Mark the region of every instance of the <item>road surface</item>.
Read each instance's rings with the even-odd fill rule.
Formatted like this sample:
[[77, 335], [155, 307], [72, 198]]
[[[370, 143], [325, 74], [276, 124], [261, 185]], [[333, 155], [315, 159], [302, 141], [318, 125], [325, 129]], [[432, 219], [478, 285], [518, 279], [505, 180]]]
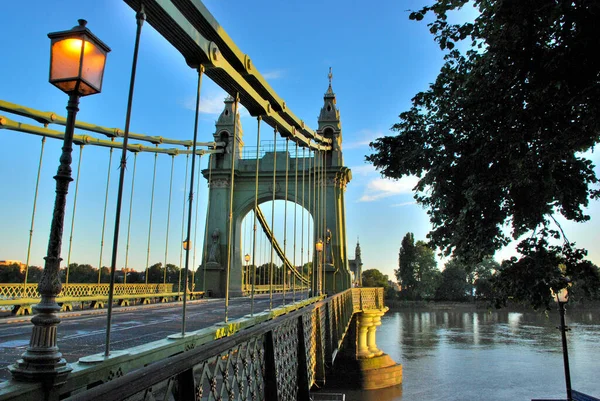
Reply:
[[[156, 304], [141, 306], [113, 308], [111, 336], [111, 350], [120, 350], [162, 339], [181, 331], [182, 317], [182, 301], [165, 304]], [[58, 328], [58, 346], [65, 359], [70, 363], [76, 362], [80, 357], [104, 352], [105, 344], [107, 315], [105, 310], [89, 310], [61, 313], [61, 323]], [[30, 316], [17, 318], [13, 317], [0, 319], [0, 381], [10, 380], [10, 374], [6, 367], [16, 361], [26, 351], [31, 334]], [[223, 321], [225, 304], [224, 299], [204, 299], [187, 302], [186, 319], [186, 332], [195, 331]], [[229, 307], [230, 320], [250, 314], [251, 298], [230, 298]], [[269, 309], [269, 295], [255, 296], [255, 313]], [[282, 304], [282, 296], [277, 294], [273, 296], [273, 308]], [[287, 294], [286, 299], [289, 304], [292, 294]], [[296, 299], [300, 298], [298, 293]]]

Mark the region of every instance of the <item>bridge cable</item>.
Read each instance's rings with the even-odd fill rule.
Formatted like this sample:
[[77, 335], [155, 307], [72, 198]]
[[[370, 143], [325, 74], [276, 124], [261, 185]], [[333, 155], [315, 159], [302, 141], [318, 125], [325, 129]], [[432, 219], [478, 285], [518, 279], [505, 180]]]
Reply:
[[[186, 199], [187, 199], [186, 195], [187, 189], [188, 176], [189, 168], [189, 153], [186, 156], [186, 165], [184, 181], [183, 200], [182, 212], [181, 229], [181, 241], [183, 244], [185, 232], [185, 230]], [[183, 264], [183, 247], [180, 248], [179, 263], [178, 286], [177, 292], [180, 297], [181, 287]]]
[[77, 206], [78, 189], [80, 174], [80, 170], [82, 158], [83, 149], [84, 145], [80, 144], [78, 163], [77, 171], [76, 176], [75, 190], [73, 204], [73, 209], [71, 221], [71, 225], [70, 232], [68, 253], [67, 260], [66, 277], [65, 284], [69, 284], [69, 280], [70, 262], [71, 256], [73, 235], [75, 220], [76, 204]]
[[[340, 220], [339, 201], [342, 195], [341, 189], [342, 181], [342, 174], [336, 173], [334, 181], [334, 204], [335, 218], [336, 230], [339, 236], [342, 231], [341, 223]], [[346, 247], [340, 246], [339, 249], [340, 249], [337, 261], [337, 267], [334, 271], [334, 278], [337, 273], [342, 274], [343, 285], [343, 289], [349, 288], [345, 282], [346, 278], [345, 277], [340, 270], [340, 267], [343, 266], [342, 260], [345, 260], [345, 254], [346, 253], [342, 254], [342, 250]], [[334, 287], [336, 283], [334, 279]], [[341, 238], [338, 239], [341, 240]]]
[[191, 223], [192, 219], [194, 192], [194, 184], [196, 144], [198, 132], [198, 124], [200, 109], [200, 100], [202, 80], [202, 76], [205, 68], [201, 65], [198, 70], [197, 92], [194, 128], [192, 147], [192, 163], [190, 181], [190, 186], [188, 210], [187, 227], [186, 239], [182, 244], [185, 249], [184, 288], [183, 304], [182, 327], [182, 336], [185, 336], [186, 320], [186, 312], [188, 292], [188, 281], [190, 245]]
[[231, 163], [230, 170], [231, 168], [230, 179], [229, 210], [227, 252], [227, 266], [226, 277], [225, 300], [225, 313], [224, 320], [226, 324], [228, 322], [229, 302], [229, 290], [231, 270], [232, 257], [231, 253], [232, 251], [233, 227], [233, 200], [234, 192], [235, 164], [237, 141], [237, 130], [239, 98], [239, 93], [236, 93], [234, 105], [234, 112], [233, 117], [234, 121], [233, 128], [233, 137], [231, 145]]
[[[313, 178], [313, 211], [314, 215], [313, 228], [313, 237], [312, 246], [314, 247], [320, 233], [320, 223], [319, 208], [317, 202], [319, 198], [318, 196], [317, 169], [317, 152], [315, 149], [313, 152], [313, 172], [312, 170]], [[315, 281], [316, 287], [316, 291], [317, 295], [321, 296], [321, 283], [320, 272], [319, 257], [317, 253], [313, 253], [313, 259], [314, 261], [313, 266], [316, 270]]]
[[[327, 180], [326, 167], [325, 165], [327, 161], [325, 151], [322, 151], [322, 185], [323, 189], [322, 194], [323, 199], [322, 203], [323, 221], [324, 250], [323, 257], [323, 276], [324, 288], [326, 291], [326, 282], [327, 256], [331, 251], [332, 245], [330, 236], [328, 231], [327, 216], [327, 209], [326, 205], [327, 197]], [[327, 246], [329, 242], [329, 249]]]
[[[104, 242], [105, 230], [106, 219], [108, 198], [110, 183], [111, 169], [113, 152], [113, 148], [110, 148], [109, 153], [109, 158], [107, 176], [105, 196], [103, 215], [103, 220], [101, 232], [101, 236], [100, 251], [98, 269], [98, 284], [100, 284], [101, 280], [102, 263], [103, 255]], [[127, 273], [125, 271], [124, 275]]]
[[115, 217], [114, 236], [111, 263], [109, 291], [106, 332], [105, 351], [105, 356], [109, 356], [110, 350], [110, 334], [112, 315], [112, 305], [114, 293], [114, 289], [115, 273], [117, 260], [120, 219], [124, 178], [126, 167], [130, 119], [132, 106], [138, 54], [142, 26], [146, 16], [144, 12], [144, 6], [142, 2], [139, 10], [136, 14], [136, 20], [137, 26], [136, 33], [129, 90], [125, 126], [122, 145], [122, 155], [120, 165], [120, 172]]
[[[298, 269], [296, 262], [296, 253], [297, 245], [296, 241], [297, 231], [297, 217], [298, 195], [298, 144], [296, 141], [295, 146], [295, 169], [294, 204], [294, 219], [293, 254], [293, 264], [295, 269]], [[296, 284], [297, 280], [294, 276], [293, 287], [293, 297], [292, 299], [295, 303], [296, 293]], [[303, 268], [299, 268], [301, 276], [303, 273]]]
[[[285, 183], [285, 192], [284, 215], [284, 253], [287, 259], [287, 213], [288, 191], [288, 183], [289, 161], [289, 138], [286, 137], [286, 146], [285, 150], [286, 158]], [[282, 270], [283, 296], [283, 304], [285, 307], [286, 301], [286, 284], [287, 266], [284, 261]]]
[[325, 214], [324, 201], [324, 185], [323, 162], [323, 153], [320, 149], [319, 154], [319, 172], [318, 170], [319, 180], [318, 182], [319, 186], [319, 202], [320, 224], [320, 237], [323, 242], [323, 250], [319, 255], [321, 262], [322, 287], [322, 291], [326, 294], [325, 277], [325, 267], [324, 263], [326, 251], [325, 219], [324, 221]]
[[134, 188], [136, 173], [137, 158], [138, 152], [134, 152], [134, 158], [132, 176], [130, 196], [129, 209], [128, 223], [126, 243], [125, 267], [124, 280], [124, 284], [126, 284], [127, 273], [128, 269], [128, 261], [130, 240], [131, 218], [132, 218], [133, 204]]
[[[191, 286], [192, 291], [195, 290], [196, 279], [195, 276], [195, 272], [197, 269], [196, 261], [197, 251], [197, 231], [198, 227], [199, 205], [199, 201], [200, 197], [196, 195], [195, 213], [194, 232], [194, 236], [193, 247], [194, 251], [192, 265], [193, 265], [192, 274], [192, 288]], [[201, 177], [202, 177], [202, 174], [198, 174], [197, 182], [196, 187], [196, 193], [199, 194]], [[198, 164], [200, 165], [202, 161], [202, 157], [201, 153], [198, 157]]]
[[[275, 126], [274, 131], [273, 150], [274, 148], [273, 159], [273, 171], [272, 194], [271, 226], [274, 230], [275, 202], [276, 186], [277, 144], [277, 126]], [[269, 306], [269, 310], [272, 310], [273, 306], [273, 283], [274, 243], [274, 231], [271, 231], [271, 253], [269, 271], [269, 293], [270, 299]]]
[[[314, 223], [314, 208], [311, 208], [312, 193], [311, 184], [312, 183], [310, 171], [312, 162], [311, 161], [311, 151], [309, 147], [308, 152], [308, 171], [303, 164], [303, 186], [304, 184], [304, 173], [307, 172], [308, 178], [308, 193], [307, 204], [305, 208], [308, 213], [306, 226], [307, 230], [306, 235], [307, 246], [306, 251], [306, 264], [310, 263], [310, 269], [307, 265], [307, 273], [309, 276], [310, 288], [307, 288], [307, 296], [314, 296], [314, 282], [315, 278], [314, 271], [314, 265], [311, 260], [310, 253], [311, 248], [310, 244], [311, 228]], [[304, 234], [302, 234], [303, 240], [304, 243]], [[304, 229], [304, 221], [303, 223], [303, 231]]]
[[253, 273], [251, 295], [251, 316], [255, 315], [254, 314], [254, 300], [256, 281], [256, 272], [257, 268], [256, 257], [256, 243], [257, 221], [258, 198], [259, 176], [259, 169], [260, 165], [259, 161], [260, 153], [260, 130], [262, 117], [258, 115], [257, 120], [257, 148], [256, 152], [255, 175], [255, 185], [254, 208], [254, 217], [252, 247], [252, 255]]
[[[205, 225], [204, 244], [208, 244], [208, 235], [209, 229], [208, 224], [210, 217], [211, 196], [209, 194], [207, 202], [207, 212]], [[206, 292], [206, 268], [208, 257], [208, 253], [203, 246], [203, 266], [202, 291]], [[212, 174], [213, 158], [217, 156], [211, 156], [208, 163], [209, 165], [208, 188], [210, 189], [212, 185]]]
[[42, 137], [41, 144], [40, 156], [38, 165], [38, 169], [35, 188], [34, 195], [32, 211], [31, 223], [30, 228], [28, 245], [26, 262], [24, 282], [22, 297], [26, 297], [26, 290], [28, 277], [28, 273], [30, 258], [32, 239], [33, 234], [34, 230], [34, 224], [38, 194], [39, 184], [42, 164], [46, 137]]
[[324, 244], [324, 251], [322, 254], [322, 263], [323, 285], [323, 289], [327, 294], [326, 279], [326, 268], [327, 244], [327, 225], [326, 214], [327, 210], [326, 205], [326, 189], [325, 155], [325, 151], [321, 151], [321, 195], [322, 199], [321, 203], [322, 219], [322, 232]]
[[[305, 153], [306, 149], [304, 146], [302, 149], [303, 166], [302, 164], [302, 204], [301, 227], [301, 254], [300, 252], [301, 259], [302, 271], [304, 271], [304, 245], [305, 213], [308, 206], [310, 211], [310, 185], [309, 183], [308, 200], [308, 205], [307, 203], [305, 179], [306, 167], [306, 158]], [[307, 269], [309, 284], [308, 286], [311, 287], [312, 276], [309, 269]], [[307, 299], [309, 295], [309, 290], [307, 287]], [[309, 157], [310, 155], [310, 147], [309, 149]], [[307, 258], [307, 265], [309, 261]], [[308, 234], [308, 228], [307, 231]]]
[[148, 285], [149, 277], [149, 264], [151, 245], [151, 236], [152, 228], [153, 212], [154, 198], [156, 177], [157, 159], [158, 153], [154, 153], [154, 162], [152, 183], [151, 190], [151, 198], [149, 216], [148, 236], [147, 247], [146, 269], [145, 282]]
[[323, 194], [324, 190], [323, 183], [323, 161], [322, 152], [319, 148], [318, 155], [319, 161], [319, 165], [317, 173], [318, 175], [318, 179], [317, 184], [319, 188], [318, 197], [319, 219], [319, 237], [323, 243], [323, 249], [318, 256], [320, 260], [321, 278], [321, 287], [322, 293], [326, 293], [325, 280], [325, 276], [324, 272], [325, 270], [324, 261], [324, 257], [326, 250], [326, 242], [324, 224], [324, 219]]
[[170, 175], [169, 188], [169, 193], [167, 211], [167, 221], [165, 239], [165, 246], [164, 267], [163, 282], [166, 286], [167, 274], [168, 247], [169, 237], [170, 221], [170, 217], [172, 198], [173, 175], [174, 171], [174, 162], [175, 156], [171, 155], [172, 159]]

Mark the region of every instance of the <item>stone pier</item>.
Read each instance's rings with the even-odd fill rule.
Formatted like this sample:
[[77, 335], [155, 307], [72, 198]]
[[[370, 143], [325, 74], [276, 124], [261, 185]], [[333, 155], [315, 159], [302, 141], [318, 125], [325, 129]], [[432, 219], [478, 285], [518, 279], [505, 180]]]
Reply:
[[389, 310], [388, 306], [383, 308], [363, 309], [356, 314], [349, 328], [341, 353], [336, 360], [334, 368], [335, 374], [335, 385], [344, 388], [350, 386], [357, 389], [370, 390], [381, 389], [400, 385], [402, 381], [402, 365], [396, 363], [390, 356], [379, 349], [376, 343], [376, 335], [377, 327], [381, 325], [381, 317]]

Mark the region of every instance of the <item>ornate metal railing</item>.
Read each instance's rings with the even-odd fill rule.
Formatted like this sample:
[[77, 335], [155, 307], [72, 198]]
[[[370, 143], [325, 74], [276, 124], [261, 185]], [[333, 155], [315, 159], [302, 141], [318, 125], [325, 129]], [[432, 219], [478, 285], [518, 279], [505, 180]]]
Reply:
[[[159, 299], [160, 301], [177, 300], [181, 298], [184, 290], [175, 288], [175, 284], [152, 284], [115, 284], [113, 299], [123, 306], [128, 306], [130, 301], [138, 300], [143, 303], [150, 303], [152, 299]], [[103, 307], [109, 296], [109, 284], [90, 284], [73, 283], [63, 284], [62, 291], [58, 294], [57, 300], [63, 311], [73, 310], [73, 304], [79, 303], [88, 303], [93, 308]], [[0, 308], [9, 309], [16, 315], [26, 315], [32, 313], [32, 306], [40, 302], [41, 297], [37, 290], [38, 284], [0, 284]], [[192, 299], [204, 296], [204, 292], [188, 290], [188, 296]]]
[[[326, 367], [331, 367], [355, 313], [366, 307], [370, 309], [383, 306], [383, 291], [379, 289], [360, 288], [347, 290], [327, 298], [318, 297], [298, 302], [276, 309], [193, 332], [122, 351], [110, 358], [92, 356], [83, 358], [72, 366], [73, 370], [64, 386], [58, 389], [60, 399], [93, 401], [130, 400], [291, 400], [308, 400], [311, 386], [325, 381]], [[0, 401], [43, 399], [43, 386], [17, 383], [0, 384]]]
[[384, 288], [353, 288], [352, 291], [353, 303], [355, 312], [362, 310], [375, 309], [382, 309], [384, 306]]
[[[108, 296], [109, 292], [109, 283], [93, 284], [74, 283], [70, 284], [63, 284], [61, 293], [57, 297], [82, 297], [102, 295]], [[173, 292], [174, 284], [114, 284], [114, 295], [131, 295], [161, 293], [169, 293]], [[40, 298], [38, 291], [38, 283], [29, 284], [0, 284], [0, 297], [4, 300], [24, 298]]]

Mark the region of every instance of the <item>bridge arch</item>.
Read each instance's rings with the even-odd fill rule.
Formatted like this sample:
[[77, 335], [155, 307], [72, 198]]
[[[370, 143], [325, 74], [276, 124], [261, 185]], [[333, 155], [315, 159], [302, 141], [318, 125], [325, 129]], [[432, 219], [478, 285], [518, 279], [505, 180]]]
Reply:
[[[309, 238], [311, 250], [319, 237], [326, 242], [324, 249], [329, 256], [318, 264], [313, 251], [313, 268], [321, 267], [320, 274], [325, 284], [324, 292], [333, 293], [351, 287], [346, 246], [345, 209], [344, 194], [346, 185], [351, 179], [350, 170], [344, 166], [341, 151], [341, 126], [331, 85], [325, 95], [325, 101], [320, 116], [318, 133], [333, 140], [331, 150], [316, 152], [299, 152], [295, 154], [277, 149], [276, 145], [260, 154], [260, 158], [242, 158], [244, 145], [241, 123], [232, 98], [226, 99], [224, 109], [217, 121], [214, 137], [216, 142], [220, 142], [225, 152], [210, 155], [209, 167], [201, 172], [209, 182], [209, 204], [206, 223], [207, 237], [203, 248], [202, 269], [202, 289], [209, 291], [214, 296], [237, 296], [242, 296], [242, 273], [244, 266], [244, 253], [242, 249], [242, 220], [253, 209], [256, 201], [260, 204], [274, 200], [286, 200], [304, 207], [314, 222]], [[320, 199], [314, 198], [315, 182], [319, 188]], [[229, 236], [229, 219], [231, 201], [232, 232]], [[295, 175], [298, 170], [298, 189], [296, 194]], [[301, 184], [302, 173], [304, 173], [304, 191]], [[233, 196], [231, 196], [231, 180], [233, 176]], [[229, 271], [229, 287], [227, 287], [227, 271]], [[286, 191], [286, 164], [288, 182]], [[215, 254], [221, 255], [217, 261]], [[256, 182], [258, 174], [258, 191]]]

